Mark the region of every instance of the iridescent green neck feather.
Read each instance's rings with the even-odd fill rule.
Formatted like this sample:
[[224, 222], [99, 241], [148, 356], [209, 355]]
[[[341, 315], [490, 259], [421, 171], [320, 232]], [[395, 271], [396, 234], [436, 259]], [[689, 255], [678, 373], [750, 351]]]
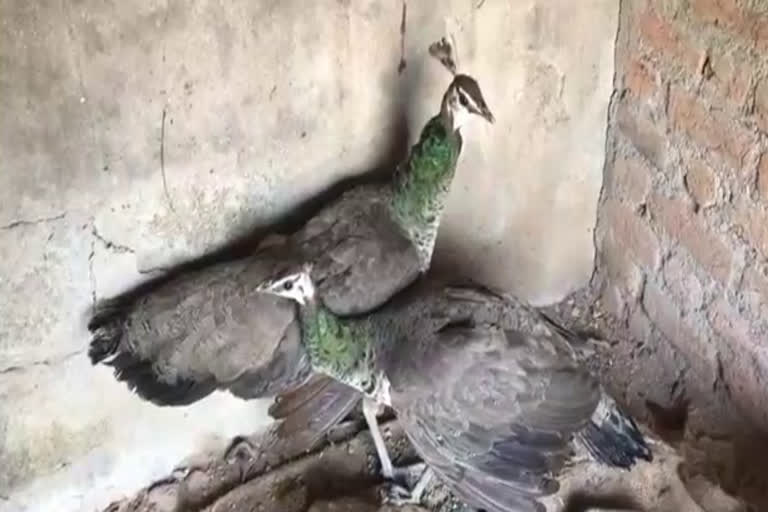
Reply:
[[317, 302], [311, 302], [301, 308], [302, 340], [308, 354], [313, 369], [351, 386], [365, 393], [371, 393], [376, 385], [375, 352], [374, 341], [366, 326], [368, 322], [339, 318]]
[[455, 172], [457, 162], [461, 148], [461, 139], [459, 134], [446, 128], [445, 117], [441, 114], [432, 118], [423, 129], [419, 142], [412, 148], [407, 160], [398, 166], [393, 186], [392, 212], [395, 220], [403, 229], [419, 251], [422, 267], [425, 270], [429, 265], [434, 247], [440, 220]]

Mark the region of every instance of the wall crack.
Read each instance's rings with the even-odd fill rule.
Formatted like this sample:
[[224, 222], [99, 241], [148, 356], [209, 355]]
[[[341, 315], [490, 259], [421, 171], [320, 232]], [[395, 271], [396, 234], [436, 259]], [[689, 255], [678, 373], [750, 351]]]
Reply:
[[105, 248], [113, 251], [119, 253], [126, 253], [135, 254], [135, 250], [128, 246], [112, 241], [100, 234], [100, 233], [93, 222], [91, 231], [94, 238], [103, 244]]
[[64, 219], [66, 216], [66, 211], [57, 215], [35, 219], [18, 219], [4, 225], [0, 226], [0, 230], [9, 230], [21, 227], [31, 226], [41, 224], [58, 221]]
[[0, 369], [0, 374], [6, 374], [25, 371], [33, 367], [42, 366], [50, 367], [51, 366], [60, 364], [76, 356], [83, 354], [86, 349], [82, 348], [59, 356], [48, 358], [19, 365], [11, 365]]

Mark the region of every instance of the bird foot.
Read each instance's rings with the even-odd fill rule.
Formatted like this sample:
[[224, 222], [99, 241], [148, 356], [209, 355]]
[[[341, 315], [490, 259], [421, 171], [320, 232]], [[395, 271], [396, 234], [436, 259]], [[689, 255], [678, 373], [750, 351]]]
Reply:
[[419, 463], [412, 466], [393, 468], [393, 476], [384, 484], [382, 502], [389, 505], [399, 506], [420, 504], [422, 496], [430, 477], [426, 464]]
[[224, 460], [230, 461], [241, 460], [248, 458], [256, 460], [258, 451], [248, 438], [244, 436], [235, 436], [232, 440], [224, 453]]
[[196, 471], [205, 472], [208, 468], [207, 466], [199, 465], [186, 465], [173, 468], [171, 472], [171, 478], [178, 482], [182, 482], [186, 480], [189, 475]]

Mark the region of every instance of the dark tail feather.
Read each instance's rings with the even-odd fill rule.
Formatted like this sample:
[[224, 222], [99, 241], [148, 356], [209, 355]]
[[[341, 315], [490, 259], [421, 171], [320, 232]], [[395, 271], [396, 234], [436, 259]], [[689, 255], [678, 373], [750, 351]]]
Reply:
[[216, 383], [211, 380], [199, 382], [188, 379], [177, 379], [173, 382], [167, 382], [160, 378], [150, 362], [128, 352], [119, 352], [115, 357], [104, 363], [114, 369], [114, 375], [117, 380], [125, 383], [129, 389], [145, 400], [159, 406], [181, 406], [193, 403], [207, 396], [217, 388]]
[[626, 469], [631, 468], [640, 459], [652, 462], [653, 457], [643, 435], [632, 418], [621, 411], [613, 399], [604, 394], [591, 420], [584, 429], [577, 434], [577, 438], [583, 445], [594, 459], [605, 464]]
[[153, 367], [153, 363], [121, 348], [121, 344], [129, 303], [116, 299], [105, 299], [96, 304], [87, 327], [92, 334], [88, 354], [93, 365], [100, 363], [113, 368], [115, 377], [143, 399], [160, 406], [175, 406], [188, 405], [201, 399], [213, 392], [217, 388], [213, 381], [198, 382], [188, 379], [176, 379], [172, 383], [161, 378]]
[[123, 325], [125, 318], [125, 310], [119, 301], [108, 299], [100, 302], [95, 306], [90, 320], [87, 327], [92, 334], [92, 338], [89, 347], [88, 354], [91, 361], [94, 365], [117, 352], [123, 335]]

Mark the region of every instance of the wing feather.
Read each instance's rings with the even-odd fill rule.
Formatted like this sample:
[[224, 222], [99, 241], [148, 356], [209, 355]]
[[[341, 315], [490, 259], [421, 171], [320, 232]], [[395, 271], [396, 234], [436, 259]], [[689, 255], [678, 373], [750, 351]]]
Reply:
[[356, 390], [331, 378], [321, 374], [313, 374], [303, 383], [277, 395], [269, 411], [270, 416], [278, 420], [282, 420], [277, 432], [280, 437], [286, 438], [301, 432], [312, 431], [316, 434], [310, 440], [311, 445], [318, 440], [332, 427], [337, 424], [353, 410], [361, 398], [361, 394]]
[[495, 511], [509, 510], [541, 510], [536, 498], [556, 492], [558, 486], [554, 477], [570, 452], [571, 436], [588, 422], [600, 398], [599, 386], [590, 375], [562, 353], [551, 349], [552, 345], [545, 335], [532, 335], [491, 326], [468, 327], [459, 326], [441, 329], [432, 341], [435, 351], [424, 353], [433, 359], [422, 382], [437, 381], [440, 385], [414, 391], [412, 398], [404, 397], [404, 406], [397, 407], [398, 416], [419, 454], [443, 476], [456, 493], [472, 505]]

